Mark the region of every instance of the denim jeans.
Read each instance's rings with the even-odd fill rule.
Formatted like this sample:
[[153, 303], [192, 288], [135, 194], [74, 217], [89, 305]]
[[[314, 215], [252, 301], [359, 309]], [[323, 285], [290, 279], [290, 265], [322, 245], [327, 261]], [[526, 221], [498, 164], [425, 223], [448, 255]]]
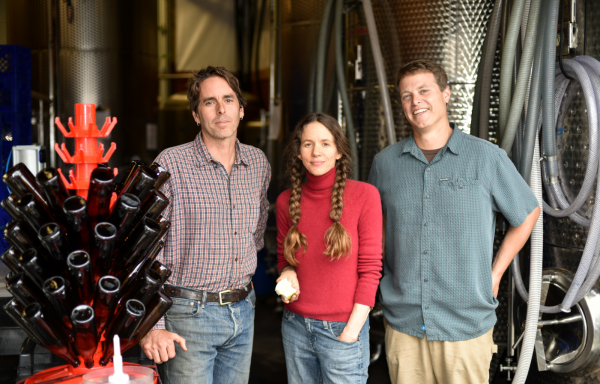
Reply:
[[288, 380], [288, 384], [365, 384], [368, 377], [368, 368], [370, 360], [369, 343], [369, 320], [366, 321], [356, 342], [350, 343], [341, 341], [337, 338], [343, 331], [347, 323], [341, 322], [326, 321], [306, 318], [284, 309], [282, 324], [282, 331]]
[[187, 351], [183, 351], [177, 342], [175, 343], [176, 357], [165, 362], [162, 368], [163, 384], [243, 384], [248, 383], [253, 341], [256, 296], [253, 289], [245, 300], [222, 306], [217, 302], [206, 302], [206, 297], [201, 301], [173, 298], [173, 305], [165, 315], [165, 326], [168, 331], [176, 333], [186, 339]]

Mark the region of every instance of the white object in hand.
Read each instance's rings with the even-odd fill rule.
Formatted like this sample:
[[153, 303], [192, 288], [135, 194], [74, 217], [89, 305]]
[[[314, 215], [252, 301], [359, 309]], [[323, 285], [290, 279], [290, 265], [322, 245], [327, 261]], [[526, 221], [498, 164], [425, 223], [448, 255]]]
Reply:
[[287, 300], [289, 300], [294, 293], [296, 293], [296, 289], [293, 288], [288, 280], [284, 278], [284, 279], [279, 282], [275, 288], [275, 290], [277, 294], [282, 296]]
[[108, 377], [109, 383], [129, 383], [129, 375], [123, 373], [123, 360], [120, 352], [120, 341], [119, 337], [116, 333], [113, 339], [114, 353], [113, 357], [114, 369], [114, 374]]

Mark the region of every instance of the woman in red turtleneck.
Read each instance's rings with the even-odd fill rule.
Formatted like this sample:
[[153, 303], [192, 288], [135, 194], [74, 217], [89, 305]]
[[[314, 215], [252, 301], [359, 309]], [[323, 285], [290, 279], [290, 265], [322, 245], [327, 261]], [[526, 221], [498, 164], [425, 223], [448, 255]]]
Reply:
[[[284, 191], [277, 200], [278, 253], [279, 281], [286, 278], [297, 291], [288, 301], [282, 297], [285, 307], [282, 324], [282, 330], [289, 383], [367, 383], [369, 359], [368, 313], [374, 304], [382, 263], [382, 213], [379, 192], [369, 184], [348, 179], [352, 166], [352, 160], [347, 139], [337, 121], [329, 115], [318, 113], [306, 115], [297, 125], [285, 152], [292, 189]], [[304, 169], [308, 179], [307, 183], [301, 184]]]

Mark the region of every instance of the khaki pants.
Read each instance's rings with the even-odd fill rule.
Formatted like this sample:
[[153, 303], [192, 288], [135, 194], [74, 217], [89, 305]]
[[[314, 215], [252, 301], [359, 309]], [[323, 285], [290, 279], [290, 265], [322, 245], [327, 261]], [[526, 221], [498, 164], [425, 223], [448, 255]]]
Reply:
[[402, 333], [392, 329], [385, 321], [385, 342], [386, 354], [391, 382], [395, 384], [415, 384], [419, 383], [430, 384], [488, 384], [489, 378], [489, 371], [492, 354], [498, 350], [493, 341], [493, 328], [484, 335], [470, 340], [460, 341], [427, 341], [426, 335], [424, 339]]

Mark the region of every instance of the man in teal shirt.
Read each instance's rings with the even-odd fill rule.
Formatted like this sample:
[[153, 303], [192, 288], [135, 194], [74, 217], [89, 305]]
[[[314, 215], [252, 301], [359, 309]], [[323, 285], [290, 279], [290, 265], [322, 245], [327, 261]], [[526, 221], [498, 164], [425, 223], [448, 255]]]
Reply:
[[[412, 134], [407, 138], [381, 151], [374, 159], [368, 181], [380, 191], [386, 221], [384, 273], [381, 283], [381, 298], [386, 324], [386, 352], [392, 383], [487, 383], [489, 366], [495, 346], [492, 338], [500, 279], [516, 254], [524, 245], [540, 213], [539, 203], [504, 151], [491, 143], [466, 134], [448, 120], [446, 105], [451, 95], [444, 69], [429, 60], [418, 60], [407, 64], [399, 70], [396, 80], [404, 113], [412, 128]], [[492, 264], [496, 212], [501, 212], [511, 225]]]

